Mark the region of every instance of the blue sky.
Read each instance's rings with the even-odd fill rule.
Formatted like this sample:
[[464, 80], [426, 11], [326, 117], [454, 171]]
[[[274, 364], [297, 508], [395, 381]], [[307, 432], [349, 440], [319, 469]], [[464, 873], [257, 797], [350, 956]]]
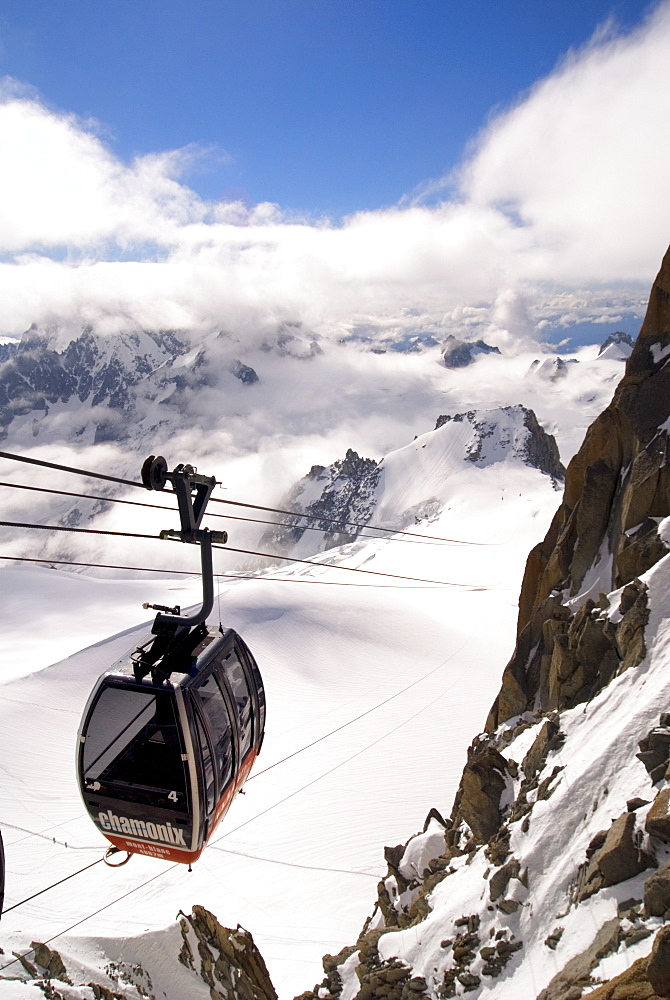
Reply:
[[512, 0], [21, 0], [2, 0], [0, 21], [0, 336], [17, 336], [32, 323], [114, 330], [122, 327], [235, 328], [242, 338], [278, 322], [299, 321], [337, 339], [369, 328], [484, 338], [501, 345], [574, 334], [596, 341], [616, 327], [635, 333], [670, 233], [667, 167], [670, 156], [670, 2]]
[[206, 152], [188, 173], [188, 184], [206, 199], [242, 198], [252, 203], [274, 201], [287, 211], [335, 217], [391, 205], [453, 168], [490, 114], [506, 106], [552, 69], [568, 49], [582, 46], [609, 17], [624, 31], [640, 21], [649, 4], [635, 0], [575, 2], [571, 0], [262, 0], [4, 0], [0, 9], [0, 71], [34, 87], [49, 106], [97, 120], [111, 149], [124, 161], [143, 153], [196, 145]]

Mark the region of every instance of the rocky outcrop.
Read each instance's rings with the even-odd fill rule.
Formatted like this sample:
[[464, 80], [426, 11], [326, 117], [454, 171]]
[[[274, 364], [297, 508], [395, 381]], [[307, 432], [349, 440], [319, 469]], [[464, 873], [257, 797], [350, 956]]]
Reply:
[[633, 350], [635, 343], [634, 339], [627, 333], [620, 331], [614, 331], [600, 346], [598, 354], [599, 357], [605, 354], [612, 357], [614, 352], [610, 349], [615, 349], [619, 357], [628, 357]]
[[[548, 680], [549, 670], [564, 688], [569, 703], [586, 699], [606, 683], [616, 666], [607, 644], [613, 639], [612, 630], [603, 626], [601, 638], [584, 617], [593, 614], [595, 603], [585, 613], [578, 610], [589, 598], [632, 583], [668, 551], [657, 534], [658, 522], [670, 513], [670, 440], [666, 424], [670, 415], [670, 250], [653, 287], [645, 320], [611, 404], [592, 424], [580, 449], [567, 468], [563, 501], [544, 540], [530, 552], [521, 590], [516, 649], [504, 673], [502, 687], [489, 715], [488, 730], [532, 706], [550, 709], [557, 697]], [[636, 583], [636, 608], [611, 646], [620, 661], [629, 666], [643, 654], [644, 601]], [[588, 667], [575, 675], [580, 642], [587, 641], [595, 648]], [[566, 672], [573, 679], [565, 689]], [[582, 640], [577, 634], [586, 627]]]
[[270, 546], [278, 553], [287, 553], [298, 543], [306, 530], [323, 532], [325, 549], [345, 544], [356, 538], [362, 525], [370, 519], [374, 504], [374, 498], [381, 471], [379, 462], [359, 456], [354, 450], [348, 449], [344, 458], [327, 467], [315, 465], [280, 503], [280, 507], [297, 511], [296, 516], [285, 517], [281, 524], [266, 531], [260, 539], [260, 547]]
[[249, 932], [239, 926], [234, 930], [223, 927], [212, 913], [197, 904], [190, 915], [182, 915], [180, 922], [183, 943], [179, 957], [181, 964], [197, 973], [209, 987], [212, 1000], [269, 1000], [277, 1000], [277, 995], [271, 981], [264, 961]]
[[526, 465], [535, 468], [556, 480], [562, 480], [565, 473], [554, 437], [541, 427], [534, 412], [521, 404], [492, 410], [472, 411], [451, 415], [445, 414], [438, 416], [435, 429], [439, 429], [448, 423], [469, 423], [472, 428], [472, 435], [465, 454], [466, 460], [480, 466], [511, 457], [520, 458]]
[[452, 826], [457, 827], [462, 823], [467, 824], [475, 844], [485, 844], [498, 832], [502, 821], [501, 798], [507, 784], [507, 777], [509, 773], [507, 760], [485, 740], [478, 740], [469, 748], [467, 761], [463, 772], [452, 815]]
[[543, 359], [541, 362], [538, 358], [530, 365], [530, 373], [536, 377], [548, 381], [554, 382], [567, 376], [571, 368], [579, 363], [576, 359], [565, 359], [557, 357]]
[[488, 354], [501, 354], [500, 350], [496, 347], [486, 344], [483, 340], [471, 341], [462, 341], [451, 334], [444, 343], [442, 357], [445, 367], [455, 369], [468, 366], [474, 362], [478, 356]]
[[251, 385], [256, 383], [259, 381], [259, 377], [255, 370], [250, 366], [246, 365], [237, 358], [230, 367], [230, 372], [245, 385]]
[[[623, 973], [588, 993], [589, 1000], [659, 1000], [670, 995], [670, 926], [660, 928], [655, 938], [651, 954], [636, 961]], [[575, 980], [566, 976], [565, 981], [566, 988], [562, 995], [556, 994], [547, 1000], [576, 1000], [582, 995], [582, 989]], [[590, 980], [584, 979], [584, 985], [588, 985]]]

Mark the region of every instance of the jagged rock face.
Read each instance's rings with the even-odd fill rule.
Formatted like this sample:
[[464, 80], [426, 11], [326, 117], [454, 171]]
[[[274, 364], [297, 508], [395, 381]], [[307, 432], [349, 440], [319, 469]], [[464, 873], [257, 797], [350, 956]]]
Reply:
[[504, 457], [518, 457], [526, 464], [537, 469], [557, 480], [561, 480], [565, 473], [555, 439], [541, 427], [534, 412], [520, 404], [491, 411], [470, 411], [453, 415], [440, 415], [436, 422], [436, 431], [451, 421], [455, 423], [468, 422], [472, 427], [473, 433], [464, 458], [474, 464], [484, 466]]
[[[580, 643], [572, 623], [568, 626], [556, 625], [556, 610], [567, 599], [589, 597], [583, 590], [588, 576], [594, 597], [630, 583], [656, 563], [667, 551], [657, 534], [658, 522], [670, 513], [670, 438], [668, 432], [670, 412], [670, 368], [666, 367], [670, 348], [670, 255], [668, 251], [652, 290], [648, 310], [623, 378], [610, 405], [591, 425], [582, 446], [566, 471], [564, 499], [544, 540], [529, 553], [519, 604], [517, 646], [503, 677], [503, 685], [486, 724], [489, 729], [530, 707], [558, 707], [547, 683], [548, 657], [553, 660], [553, 675], [563, 680], [566, 670], [573, 674], [575, 645]], [[606, 631], [600, 639], [591, 627], [589, 641], [597, 647], [595, 657], [602, 666], [600, 682], [594, 683], [594, 675], [574, 678], [574, 687], [581, 681], [582, 693], [575, 692], [563, 705], [576, 703], [574, 698], [590, 696], [611, 677], [612, 659], [606, 644], [613, 636]], [[633, 632], [637, 629], [637, 650], [628, 652], [627, 666], [641, 654], [643, 608], [638, 604], [636, 622], [629, 621]], [[565, 633], [572, 630], [573, 649]], [[621, 661], [622, 650], [614, 648]]]
[[277, 995], [269, 976], [264, 960], [255, 945], [251, 934], [239, 926], [234, 931], [222, 926], [213, 914], [201, 906], [195, 905], [190, 916], [183, 915], [180, 921], [183, 943], [179, 958], [181, 964], [197, 973], [209, 987], [212, 1000], [277, 1000]]
[[[370, 519], [374, 504], [374, 498], [380, 475], [379, 463], [360, 456], [350, 448], [344, 458], [327, 467], [313, 466], [309, 472], [280, 503], [280, 507], [305, 513], [306, 517], [289, 517], [280, 525], [265, 532], [259, 544], [263, 546], [272, 546], [277, 553], [289, 552], [309, 528], [324, 532], [324, 548], [328, 549], [354, 540], [359, 532], [358, 528], [349, 526], [346, 521], [362, 525]], [[339, 529], [334, 522], [342, 522]]]
[[500, 350], [496, 347], [487, 344], [482, 340], [471, 342], [462, 341], [451, 334], [444, 343], [444, 350], [442, 356], [445, 367], [452, 369], [465, 367], [473, 363], [480, 354], [501, 354]]
[[161, 405], [178, 414], [185, 413], [193, 392], [205, 388], [214, 388], [221, 383], [222, 373], [228, 373], [248, 387], [260, 380], [253, 368], [238, 359], [231, 360], [227, 334], [223, 331], [211, 336], [189, 364], [184, 359], [192, 349], [187, 332], [167, 330], [152, 331], [142, 330], [100, 335], [88, 327], [61, 349], [53, 346], [64, 334], [56, 329], [43, 332], [31, 327], [17, 345], [8, 345], [0, 355], [0, 437], [5, 435], [14, 418], [34, 413], [36, 426], [58, 404], [83, 413], [94, 411], [96, 424], [94, 442], [125, 440], [131, 428], [152, 400], [159, 399]]
[[48, 336], [31, 327], [0, 368], [0, 423], [5, 429], [14, 417], [35, 410], [48, 411], [50, 406], [59, 403], [68, 403], [73, 397], [92, 406], [106, 406], [119, 411], [129, 408], [131, 388], [162, 364], [186, 352], [188, 346], [174, 331], [136, 331], [100, 339], [88, 327], [61, 351], [52, 348]]

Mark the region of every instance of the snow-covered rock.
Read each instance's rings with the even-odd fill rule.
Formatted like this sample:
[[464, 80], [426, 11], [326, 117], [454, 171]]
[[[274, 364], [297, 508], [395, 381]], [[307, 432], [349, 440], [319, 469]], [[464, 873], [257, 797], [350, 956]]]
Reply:
[[603, 358], [615, 358], [623, 361], [631, 355], [635, 342], [631, 336], [621, 331], [615, 331], [600, 345], [598, 357]]

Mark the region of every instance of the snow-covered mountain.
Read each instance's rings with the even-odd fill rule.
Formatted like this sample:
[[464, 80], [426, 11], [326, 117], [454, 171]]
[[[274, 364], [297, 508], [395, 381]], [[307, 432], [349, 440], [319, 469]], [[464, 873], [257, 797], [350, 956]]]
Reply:
[[[449, 904], [442, 940], [476, 933], [484, 845], [451, 857], [446, 878], [444, 820], [461, 781], [464, 757], [500, 683], [501, 654], [514, 648], [519, 590], [527, 552], [543, 539], [560, 501], [562, 473], [592, 419], [606, 407], [624, 368], [621, 360], [582, 349], [564, 378], [549, 382], [527, 375], [538, 348], [512, 355], [481, 353], [465, 369], [445, 369], [440, 348], [378, 354], [354, 343], [318, 342], [300, 327], [263, 332], [246, 350], [232, 334], [183, 335], [173, 355], [157, 334], [141, 339], [144, 372], [121, 364], [117, 394], [111, 375], [98, 402], [81, 388], [35, 409], [38, 371], [60, 369], [71, 341], [35, 348], [24, 410], [16, 387], [4, 449], [135, 478], [141, 457], [162, 450], [173, 460], [192, 460], [238, 487], [227, 496], [278, 503], [305, 470], [318, 464], [292, 494], [321, 530], [274, 539], [314, 562], [221, 581], [221, 617], [247, 638], [262, 668], [269, 698], [266, 740], [257, 770], [192, 874], [142, 857], [114, 872], [95, 866], [103, 847], [80, 802], [71, 762], [79, 716], [95, 678], [145, 631], [141, 601], [195, 603], [200, 584], [189, 577], [105, 570], [72, 573], [26, 564], [4, 566], [2, 617], [4, 670], [0, 702], [0, 817], [7, 857], [7, 907], [0, 926], [0, 995], [14, 999], [118, 997], [207, 998], [235, 989], [246, 998], [290, 998], [320, 977], [320, 956], [346, 950], [325, 963], [330, 976], [319, 997], [389, 996], [437, 997], [445, 984], [429, 978], [449, 952], [420, 937], [435, 908], [431, 894], [464, 884]], [[126, 508], [83, 499], [26, 494], [7, 488], [1, 501], [6, 519], [50, 522], [51, 516], [105, 528], [127, 527]], [[189, 546], [69, 540], [68, 556], [135, 565], [180, 567]], [[58, 539], [5, 529], [4, 554], [67, 558]], [[397, 530], [370, 538], [324, 526], [334, 513]], [[510, 956], [495, 989], [529, 952], [509, 930], [495, 941], [496, 954]], [[109, 340], [94, 350], [98, 373], [111, 372], [123, 349]], [[169, 523], [170, 513], [133, 512], [133, 525], [154, 533]], [[45, 483], [44, 475], [3, 459], [9, 482]], [[505, 796], [533, 800], [535, 790], [501, 771]], [[233, 539], [260, 538], [265, 526], [229, 523]], [[457, 991], [469, 989], [478, 970], [466, 962], [453, 979]], [[383, 854], [383, 843], [403, 844], [434, 806], [424, 835]], [[519, 722], [533, 738], [545, 723], [525, 709]], [[355, 940], [374, 901], [380, 877], [385, 889], [359, 943]], [[64, 474], [49, 474], [48, 484], [64, 490], [74, 482]], [[104, 496], [137, 500], [137, 493], [97, 487]], [[498, 755], [505, 758], [510, 721], [502, 725]], [[476, 759], [468, 774], [496, 776]], [[538, 793], [531, 820], [541, 816], [544, 801]], [[612, 599], [611, 620], [628, 612]], [[236, 361], [259, 379], [231, 371]], [[420, 878], [431, 862], [435, 885]], [[93, 442], [105, 419], [110, 433]]]
[[355, 540], [366, 525], [368, 535], [392, 532], [436, 520], [449, 500], [463, 491], [463, 480], [471, 475], [468, 465], [483, 469], [498, 463], [507, 463], [511, 477], [513, 463], [520, 463], [545, 473], [556, 483], [562, 481], [564, 473], [555, 439], [541, 428], [534, 413], [521, 405], [438, 416], [435, 428], [377, 462], [363, 458], [350, 449], [344, 458], [327, 467], [314, 466], [281, 501], [281, 508], [296, 511], [296, 516], [283, 518], [281, 525], [264, 532], [259, 544], [278, 553], [305, 556]]

